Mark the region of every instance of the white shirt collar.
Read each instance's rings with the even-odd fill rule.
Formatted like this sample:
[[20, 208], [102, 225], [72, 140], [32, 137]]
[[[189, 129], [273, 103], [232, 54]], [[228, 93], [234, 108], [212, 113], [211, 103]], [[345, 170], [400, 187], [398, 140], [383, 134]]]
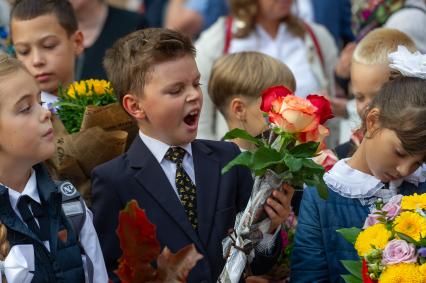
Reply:
[[[352, 168], [347, 163], [348, 158], [337, 161], [331, 170], [324, 174], [324, 180], [328, 187], [334, 191], [345, 197], [352, 198], [368, 198], [374, 196], [385, 185], [378, 179], [371, 175]], [[418, 186], [419, 183], [426, 181], [426, 166], [424, 163], [412, 174], [404, 178], [389, 182], [389, 188], [393, 194], [396, 194], [398, 188], [404, 180]]]
[[[168, 150], [171, 146], [163, 142], [153, 138], [146, 135], [141, 131], [139, 131], [139, 135], [142, 140], [160, 164], [164, 158], [164, 157]], [[180, 146], [181, 147], [190, 155], [188, 156], [192, 156], [192, 147], [190, 143], [188, 143], [188, 144]]]
[[377, 191], [381, 189], [384, 185], [380, 180], [369, 174], [362, 172], [351, 167], [346, 163], [350, 158], [346, 158], [338, 161], [331, 170], [324, 174], [324, 180], [330, 189], [345, 197], [352, 198], [367, 198], [373, 196]]
[[42, 106], [47, 109], [51, 109], [52, 104], [58, 101], [58, 97], [52, 94], [43, 91], [42, 90], [41, 95]]
[[10, 188], [8, 188], [9, 197], [12, 208], [15, 210], [17, 209], [17, 205], [19, 198], [23, 195], [27, 195], [37, 202], [41, 203], [39, 195], [37, 188], [37, 181], [35, 171], [32, 169], [31, 175], [24, 188], [24, 190], [20, 193]]

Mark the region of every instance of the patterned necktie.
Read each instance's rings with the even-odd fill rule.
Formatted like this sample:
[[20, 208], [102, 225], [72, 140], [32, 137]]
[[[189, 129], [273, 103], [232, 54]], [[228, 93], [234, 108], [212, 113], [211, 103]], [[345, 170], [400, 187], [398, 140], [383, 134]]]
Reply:
[[176, 164], [176, 172], [175, 181], [180, 200], [185, 209], [187, 215], [190, 222], [195, 230], [197, 229], [197, 217], [196, 213], [197, 209], [196, 196], [196, 188], [185, 170], [184, 170], [182, 162], [184, 157], [186, 153], [184, 149], [179, 147], [170, 147], [165, 156], [166, 159]]
[[[26, 195], [24, 195], [19, 198], [17, 206], [19, 212], [23, 220], [27, 225], [29, 229], [33, 231], [38, 237], [42, 241], [48, 241], [50, 238], [50, 229], [49, 220], [47, 214], [43, 210], [40, 204], [35, 201], [30, 197]], [[38, 225], [34, 218], [37, 218], [39, 225]], [[31, 205], [31, 210], [30, 212], [29, 205]]]

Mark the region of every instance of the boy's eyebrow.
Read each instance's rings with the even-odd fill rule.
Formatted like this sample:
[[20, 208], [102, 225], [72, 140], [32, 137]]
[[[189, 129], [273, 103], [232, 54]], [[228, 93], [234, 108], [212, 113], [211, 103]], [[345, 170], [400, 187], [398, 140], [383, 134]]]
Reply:
[[[43, 41], [52, 37], [52, 38], [56, 39], [58, 37], [54, 34], [49, 34], [47, 35], [37, 39], [37, 42], [42, 41]], [[18, 45], [25, 45], [29, 43], [27, 42], [22, 42], [18, 41], [16, 42], [15, 40], [14, 44], [15, 46]]]

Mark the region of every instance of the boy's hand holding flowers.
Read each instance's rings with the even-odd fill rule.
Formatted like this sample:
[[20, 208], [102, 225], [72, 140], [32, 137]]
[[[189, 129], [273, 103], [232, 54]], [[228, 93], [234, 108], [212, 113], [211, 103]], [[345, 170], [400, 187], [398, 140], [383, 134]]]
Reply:
[[270, 135], [268, 139], [263, 138], [257, 139], [241, 129], [234, 129], [225, 135], [225, 139], [241, 138], [253, 144], [258, 148], [252, 152], [246, 151], [242, 153], [223, 168], [222, 173], [226, 172], [236, 165], [242, 165], [250, 168], [255, 176], [255, 180], [251, 196], [246, 208], [234, 225], [233, 244], [240, 249], [233, 248], [230, 237], [224, 240], [224, 255], [230, 254], [224, 269], [220, 277], [221, 282], [238, 282], [247, 260], [251, 261], [253, 247], [258, 244], [265, 234], [272, 234], [280, 224], [284, 222], [290, 213], [290, 205], [294, 187], [301, 187], [305, 184], [316, 187], [321, 197], [326, 198], [328, 190], [322, 178], [325, 169], [312, 160], [324, 146], [323, 140], [329, 134], [329, 130], [323, 125], [327, 120], [333, 117], [330, 104], [324, 97], [316, 95], [310, 95], [305, 99], [296, 96], [284, 86], [276, 86], [265, 90], [262, 94], [261, 110], [267, 115], [270, 123]]
[[294, 193], [294, 188], [287, 184], [282, 184], [282, 191], [278, 190], [273, 190], [271, 197], [268, 198], [264, 208], [267, 214], [271, 220], [271, 222], [269, 230], [269, 234], [273, 234], [279, 226], [285, 222], [289, 216], [291, 212], [291, 203], [292, 197]]

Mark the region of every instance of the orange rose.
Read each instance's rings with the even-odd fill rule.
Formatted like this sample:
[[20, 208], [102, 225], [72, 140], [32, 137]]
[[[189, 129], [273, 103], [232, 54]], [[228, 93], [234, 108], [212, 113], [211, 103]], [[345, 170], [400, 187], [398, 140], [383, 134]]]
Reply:
[[285, 97], [280, 97], [272, 102], [272, 111], [275, 111], [269, 113], [270, 121], [280, 127], [285, 131], [291, 133], [308, 132], [313, 130], [317, 128], [319, 124], [320, 119], [318, 115], [316, 115], [317, 109], [314, 105], [307, 100], [293, 95], [290, 95]]
[[303, 132], [298, 135], [298, 140], [303, 143], [311, 141], [315, 142], [319, 142], [321, 143], [319, 147], [318, 146], [318, 151], [319, 151], [325, 148], [325, 143], [323, 142], [325, 138], [329, 135], [329, 129], [323, 125], [319, 124], [317, 128], [307, 132]]

